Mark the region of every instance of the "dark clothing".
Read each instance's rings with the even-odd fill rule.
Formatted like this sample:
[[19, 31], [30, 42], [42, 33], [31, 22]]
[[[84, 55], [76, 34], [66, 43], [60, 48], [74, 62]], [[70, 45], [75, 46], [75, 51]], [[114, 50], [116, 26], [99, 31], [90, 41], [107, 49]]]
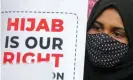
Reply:
[[92, 65], [91, 62], [89, 62], [87, 55], [88, 55], [86, 52], [85, 56], [85, 60], [84, 73], [84, 80], [133, 80], [133, 0], [99, 0], [95, 5], [92, 10], [92, 11], [88, 20], [87, 27], [87, 33], [90, 28], [91, 28], [93, 23], [100, 14], [105, 10], [110, 7], [112, 7], [116, 9], [120, 15], [122, 19], [126, 34], [128, 38], [129, 45], [128, 56], [125, 56], [124, 60], [123, 60], [117, 65], [111, 68], [99, 68]]

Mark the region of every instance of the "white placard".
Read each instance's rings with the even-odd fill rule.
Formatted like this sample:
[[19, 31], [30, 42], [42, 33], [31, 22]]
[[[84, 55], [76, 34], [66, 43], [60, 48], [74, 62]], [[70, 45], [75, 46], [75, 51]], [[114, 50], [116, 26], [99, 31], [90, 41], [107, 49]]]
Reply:
[[85, 49], [85, 43], [87, 15], [88, 0], [10, 0], [12, 1], [6, 0], [2, 0], [2, 9], [1, 13], [2, 17], [2, 25], [1, 23], [2, 31], [2, 45], [1, 43], [2, 51], [2, 80], [57, 80], [83, 80], [84, 61]]

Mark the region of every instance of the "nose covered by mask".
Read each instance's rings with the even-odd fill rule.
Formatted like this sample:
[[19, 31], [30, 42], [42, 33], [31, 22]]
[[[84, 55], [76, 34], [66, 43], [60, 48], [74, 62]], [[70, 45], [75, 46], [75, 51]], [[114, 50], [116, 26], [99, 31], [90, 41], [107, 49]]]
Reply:
[[111, 37], [107, 34], [103, 33], [99, 33], [97, 34], [87, 34], [87, 38], [86, 47], [88, 56], [91, 63], [96, 66], [105, 68], [109, 68], [114, 66], [120, 63], [121, 59], [122, 61], [124, 57], [128, 55], [128, 44], [125, 44], [118, 41]]

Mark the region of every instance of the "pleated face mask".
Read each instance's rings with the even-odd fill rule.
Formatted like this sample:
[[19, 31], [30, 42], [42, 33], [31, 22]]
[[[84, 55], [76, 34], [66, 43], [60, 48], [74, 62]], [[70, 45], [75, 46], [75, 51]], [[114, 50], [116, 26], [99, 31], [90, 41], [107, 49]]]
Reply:
[[108, 68], [112, 67], [118, 64], [119, 62], [120, 64], [121, 59], [122, 61], [124, 57], [128, 55], [128, 44], [125, 44], [118, 41], [108, 35], [104, 33], [99, 33], [97, 34], [88, 34], [87, 37], [86, 47], [89, 59], [94, 65], [99, 67]]

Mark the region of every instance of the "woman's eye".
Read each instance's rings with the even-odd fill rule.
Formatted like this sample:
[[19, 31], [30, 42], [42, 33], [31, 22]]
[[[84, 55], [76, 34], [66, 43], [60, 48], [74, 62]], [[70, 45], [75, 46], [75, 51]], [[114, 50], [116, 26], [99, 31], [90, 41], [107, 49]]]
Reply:
[[93, 28], [94, 29], [98, 31], [101, 31], [103, 29], [99, 26], [94, 25]]
[[125, 37], [125, 34], [122, 32], [114, 32], [114, 34], [113, 32], [114, 36], [120, 38]]

